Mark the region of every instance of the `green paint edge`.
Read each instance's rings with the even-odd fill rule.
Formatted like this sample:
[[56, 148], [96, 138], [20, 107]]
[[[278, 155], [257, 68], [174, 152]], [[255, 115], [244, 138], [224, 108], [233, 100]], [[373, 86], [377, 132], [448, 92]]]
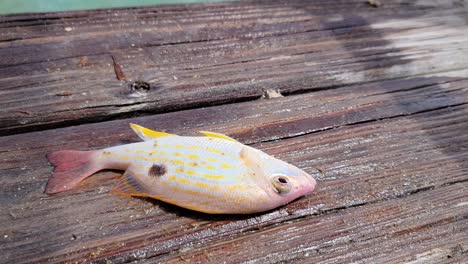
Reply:
[[0, 0], [0, 15], [12, 14], [29, 13], [55, 12], [72, 11], [83, 10], [102, 9], [115, 8], [149, 6], [160, 5], [190, 3], [215, 2], [221, 2], [226, 0], [98, 0], [94, 1], [84, 0], [29, 0], [25, 1], [19, 0]]

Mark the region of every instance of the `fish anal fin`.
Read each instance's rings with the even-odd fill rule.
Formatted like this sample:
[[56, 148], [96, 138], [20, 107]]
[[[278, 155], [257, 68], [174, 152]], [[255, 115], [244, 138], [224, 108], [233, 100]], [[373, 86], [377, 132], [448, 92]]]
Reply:
[[176, 136], [173, 134], [171, 134], [164, 132], [155, 131], [141, 126], [131, 123], [130, 124], [130, 125], [133, 130], [142, 140], [146, 141], [155, 139], [161, 137], [172, 136]]
[[133, 173], [129, 168], [123, 175], [120, 180], [118, 184], [110, 193], [125, 196], [151, 196], [151, 190], [137, 177], [135, 173]]
[[235, 142], [239, 142], [238, 141], [230, 137], [223, 134], [218, 133], [214, 132], [204, 131], [198, 131], [202, 134], [208, 137], [219, 138]]

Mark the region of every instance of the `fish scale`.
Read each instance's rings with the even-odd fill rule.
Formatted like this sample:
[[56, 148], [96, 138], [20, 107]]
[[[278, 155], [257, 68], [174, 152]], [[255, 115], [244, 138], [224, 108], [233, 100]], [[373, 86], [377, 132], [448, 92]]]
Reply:
[[[223, 181], [233, 181], [246, 173], [245, 166], [242, 165], [239, 159], [235, 157], [241, 149], [239, 148], [234, 152], [235, 148], [227, 149], [217, 148], [219, 139], [211, 140], [207, 140], [201, 139], [197, 142], [196, 138], [187, 138], [177, 139], [177, 143], [187, 141], [187, 147], [181, 148], [171, 148], [153, 147], [156, 142], [158, 146], [163, 145], [171, 146], [175, 143], [173, 139], [161, 139], [126, 145], [121, 147], [114, 147], [107, 150], [109, 157], [107, 161], [119, 163], [126, 163], [130, 160], [135, 160], [135, 164], [143, 165], [149, 167], [154, 164], [163, 164], [172, 170], [175, 175], [182, 177], [194, 177], [201, 176], [200, 179], [208, 182], [216, 181], [214, 179], [202, 176], [206, 174], [223, 176]], [[175, 171], [178, 168], [186, 172], [195, 170], [196, 174], [192, 175]], [[208, 151], [207, 148], [212, 148], [221, 151], [224, 155]], [[190, 148], [190, 146], [200, 146], [195, 150]], [[162, 153], [149, 154], [155, 151], [162, 151]], [[181, 164], [173, 163], [180, 160]], [[194, 155], [198, 158], [189, 158]], [[206, 167], [212, 165], [212, 169]], [[122, 156], [127, 158], [121, 160]], [[106, 159], [103, 156], [102, 160]]]
[[[147, 157], [152, 150], [151, 146], [156, 142], [158, 146], [169, 146], [164, 149], [164, 153], [159, 156], [159, 160], [169, 160], [168, 162], [161, 161], [158, 163], [168, 168], [167, 174], [155, 179], [146, 174], [147, 179], [144, 181], [151, 181], [157, 184], [161, 184], [163, 189], [154, 190], [154, 195], [159, 197], [160, 200], [167, 201], [173, 201], [174, 193], [179, 193], [181, 202], [186, 206], [190, 206], [188, 201], [192, 201], [205, 202], [205, 205], [209, 203], [222, 203], [222, 206], [227, 207], [239, 203], [240, 197], [245, 194], [249, 185], [241, 175], [246, 175], [247, 169], [235, 157], [241, 148], [225, 147], [222, 139], [206, 139], [198, 137], [192, 138], [186, 137], [181, 139], [166, 138], [145, 142], [141, 149], [144, 149]], [[150, 162], [138, 173], [144, 174], [154, 164]], [[183, 164], [174, 165], [170, 163], [171, 159], [181, 160]], [[218, 170], [206, 169], [205, 164], [211, 164]], [[221, 164], [229, 164], [233, 169], [222, 169]], [[212, 175], [221, 176], [220, 178], [206, 177], [206, 175]], [[219, 152], [208, 151], [208, 149], [214, 149]], [[172, 147], [182, 144], [183, 147]], [[211, 158], [215, 161], [208, 161], [207, 158]], [[195, 162], [198, 166], [189, 165]], [[177, 153], [184, 153], [181, 155], [174, 155]], [[239, 195], [239, 191], [242, 191], [242, 195]], [[214, 202], [213, 197], [217, 198]]]
[[47, 184], [46, 192], [51, 194], [69, 190], [85, 178], [102, 169], [117, 169], [126, 170], [118, 185], [112, 192], [120, 195], [150, 197], [193, 210], [215, 214], [252, 213], [269, 210], [285, 204], [301, 196], [311, 193], [316, 183], [312, 177], [298, 168], [239, 142], [227, 136], [212, 132], [200, 132], [205, 136], [185, 137], [151, 130], [131, 123], [132, 128], [144, 141], [142, 142], [89, 151], [73, 151], [67, 150], [55, 152], [48, 155], [48, 159], [55, 167], [54, 173]]

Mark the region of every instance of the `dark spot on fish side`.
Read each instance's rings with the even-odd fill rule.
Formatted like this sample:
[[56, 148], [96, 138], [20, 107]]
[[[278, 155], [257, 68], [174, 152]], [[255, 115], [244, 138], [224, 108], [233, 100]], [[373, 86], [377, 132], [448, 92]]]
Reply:
[[103, 151], [103, 154], [105, 155], [109, 155], [112, 153], [108, 151]]
[[194, 162], [190, 163], [190, 165], [195, 167], [199, 165], [197, 162]]
[[164, 175], [167, 171], [165, 165], [161, 164], [153, 164], [150, 168], [148, 174], [153, 177], [159, 177]]

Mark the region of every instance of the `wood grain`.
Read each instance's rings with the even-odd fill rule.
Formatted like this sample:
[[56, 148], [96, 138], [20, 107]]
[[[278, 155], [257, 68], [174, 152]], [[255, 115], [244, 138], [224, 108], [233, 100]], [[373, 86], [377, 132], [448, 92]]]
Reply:
[[[468, 109], [467, 1], [382, 1], [382, 5], [374, 7], [361, 0], [295, 1], [252, 1], [38, 14], [0, 16], [0, 180], [0, 263], [351, 263], [464, 263], [468, 258]], [[206, 215], [149, 199], [127, 198], [109, 194], [123, 172], [102, 170], [70, 192], [49, 196], [42, 192], [52, 169], [44, 156], [51, 151], [63, 149], [89, 150], [136, 142], [138, 138], [127, 125], [131, 122], [155, 129], [182, 135], [196, 135], [199, 130], [221, 132], [302, 168], [318, 179], [317, 191], [281, 208], [256, 215]], [[112, 55], [128, 81], [117, 81]], [[147, 82], [151, 90], [131, 89], [135, 80]]]
[[[468, 206], [458, 201], [467, 200], [468, 183], [464, 182], [380, 203], [357, 207], [318, 216], [314, 215], [265, 227], [255, 232], [247, 232], [225, 241], [213, 241], [208, 247], [199, 242], [179, 252], [167, 255], [156, 260], [166, 263], [178, 263], [182, 260], [192, 263], [219, 263], [219, 255], [231, 263], [246, 261], [253, 263], [300, 262], [309, 263], [346, 263], [355, 262], [378, 263], [455, 263], [466, 259], [466, 237], [468, 230], [466, 223], [468, 216]], [[433, 239], [441, 240], [436, 247], [432, 244]], [[410, 244], [411, 250], [405, 249]]]
[[[151, 113], [158, 113], [247, 100], [257, 99], [270, 89], [286, 94], [340, 87], [344, 85], [399, 78], [424, 74], [438, 74], [467, 68], [466, 9], [456, 5], [457, 1], [447, 1], [448, 5], [440, 5], [439, 1], [410, 2], [390, 1], [378, 8], [369, 7], [364, 1], [340, 1], [333, 4], [322, 1], [254, 2], [241, 3], [190, 5], [145, 8], [106, 10], [57, 14], [6, 16], [0, 17], [0, 133], [4, 135]], [[113, 67], [112, 55], [121, 67], [129, 82], [116, 80]], [[147, 81], [152, 89], [143, 93], [130, 89], [133, 81]]]
[[[1, 203], [7, 206], [0, 216], [3, 225], [1, 232], [8, 234], [8, 247], [2, 247], [2, 255], [21, 263], [33, 262], [92, 261], [109, 261], [119, 263], [150, 258], [155, 261], [162, 261], [172, 257], [180, 258], [190, 257], [201, 258], [197, 252], [223, 241], [235, 243], [241, 236], [290, 221], [326, 221], [321, 219], [342, 211], [348, 212], [347, 208], [378, 204], [383, 201], [445, 186], [463, 186], [468, 178], [466, 162], [467, 122], [468, 83], [464, 79], [414, 90], [391, 85], [400, 89], [384, 92], [364, 86], [349, 87], [344, 95], [331, 90], [314, 93], [176, 112], [128, 120], [121, 120], [5, 137], [1, 138], [2, 167]], [[201, 127], [226, 133], [300, 167], [319, 179], [319, 188], [315, 193], [274, 212], [251, 216], [212, 216], [200, 214], [149, 200], [121, 198], [108, 193], [116, 183], [117, 172], [103, 172], [85, 181], [77, 190], [50, 197], [41, 193], [51, 169], [44, 157], [47, 152], [58, 149], [91, 149], [131, 142], [137, 139], [127, 126], [130, 121], [154, 127], [158, 124], [173, 133], [192, 134]], [[426, 244], [422, 243], [401, 256], [400, 260], [439, 246], [445, 251], [447, 246], [434, 241]], [[232, 261], [254, 259], [256, 255], [238, 255]], [[271, 247], [271, 252], [265, 248], [261, 255], [274, 254], [277, 248]], [[412, 222], [417, 225], [419, 216], [413, 215]], [[296, 258], [295, 254], [285, 254], [283, 258]], [[466, 222], [455, 222], [466, 229]], [[318, 113], [306, 107], [323, 110]], [[353, 213], [349, 212], [346, 216], [353, 218]], [[456, 247], [455, 242], [448, 248]]]

